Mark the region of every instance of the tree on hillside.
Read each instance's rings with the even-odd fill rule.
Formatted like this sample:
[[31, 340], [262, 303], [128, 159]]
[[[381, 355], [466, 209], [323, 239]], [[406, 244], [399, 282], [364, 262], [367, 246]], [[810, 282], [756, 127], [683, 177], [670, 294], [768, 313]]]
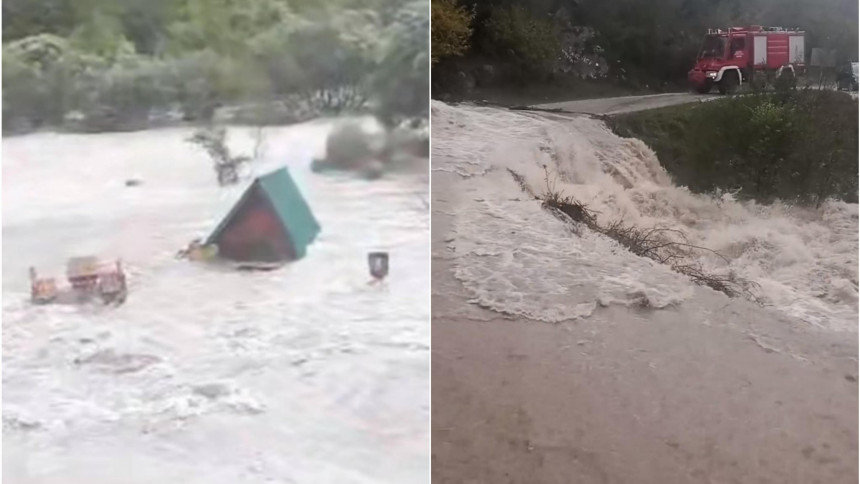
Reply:
[[[753, 24], [771, 26], [798, 27], [805, 30], [807, 51], [815, 47], [836, 50], [838, 59], [842, 62], [857, 58], [858, 4], [855, 0], [578, 0], [476, 0], [472, 25], [471, 47], [465, 56], [487, 63], [494, 62], [502, 66], [508, 63], [518, 63], [530, 71], [543, 65], [544, 55], [530, 56], [526, 52], [546, 52], [540, 46], [549, 44], [546, 28], [537, 28], [534, 22], [546, 22], [562, 33], [564, 41], [553, 47], [551, 57], [560, 58], [573, 49], [597, 53], [606, 60], [610, 68], [610, 77], [638, 86], [684, 83], [686, 73], [692, 65], [706, 29]], [[575, 28], [584, 27], [595, 34], [585, 45], [571, 47], [568, 43], [576, 40]], [[451, 64], [443, 62], [435, 68], [447, 69]], [[516, 78], [495, 76], [496, 78], [515, 82]], [[552, 68], [564, 69], [562, 62]]]
[[411, 0], [403, 4], [385, 31], [388, 42], [383, 47], [378, 67], [372, 77], [373, 92], [378, 101], [375, 114], [385, 124], [389, 126], [396, 124], [401, 119], [410, 118], [427, 117], [429, 113], [429, 55], [428, 34], [430, 23], [426, 0]]
[[[371, 110], [387, 123], [396, 119], [427, 115], [429, 17], [425, 0], [332, 0], [323, 3], [307, 0], [10, 0], [4, 2], [4, 66], [4, 120], [22, 117], [19, 124], [62, 123], [69, 116], [86, 119], [93, 129], [145, 124], [154, 112], [170, 112], [178, 108], [188, 120], [208, 120], [219, 105], [283, 101], [293, 107], [295, 102], [318, 114]], [[63, 54], [48, 63], [36, 62], [31, 54], [56, 40]]]
[[432, 59], [434, 63], [445, 57], [462, 56], [469, 49], [469, 39], [472, 33], [471, 23], [474, 17], [474, 13], [457, 4], [456, 0], [432, 0], [431, 7], [432, 29], [431, 28]]
[[74, 6], [69, 0], [3, 0], [2, 5], [3, 27], [3, 42], [6, 42], [40, 34], [52, 34], [63, 37], [69, 35], [75, 27], [76, 20]]
[[536, 16], [523, 7], [516, 5], [493, 7], [490, 17], [485, 24], [488, 42], [486, 49], [498, 57], [504, 57], [514, 62], [519, 68], [521, 74], [529, 76], [547, 70], [550, 66], [551, 61], [559, 54], [560, 45], [557, 31], [551, 20]]
[[370, 53], [354, 43], [346, 42], [341, 38], [341, 33], [332, 27], [309, 24], [305, 27], [294, 31], [290, 29], [276, 29], [256, 39], [254, 46], [257, 58], [263, 63], [273, 94], [283, 100], [297, 99], [301, 102], [310, 103], [325, 113], [337, 114], [342, 112], [361, 109], [367, 101], [368, 95], [366, 81], [367, 74], [372, 68]]

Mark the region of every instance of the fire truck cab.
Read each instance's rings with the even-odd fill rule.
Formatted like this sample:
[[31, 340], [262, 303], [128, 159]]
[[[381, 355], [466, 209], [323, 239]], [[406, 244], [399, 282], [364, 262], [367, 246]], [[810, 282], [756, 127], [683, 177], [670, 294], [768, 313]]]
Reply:
[[699, 93], [708, 93], [716, 84], [721, 94], [731, 94], [745, 82], [756, 82], [779, 78], [794, 80], [805, 68], [805, 31], [776, 27], [749, 26], [751, 27], [733, 27], [727, 30], [717, 29], [710, 29], [704, 38], [694, 67], [688, 74], [688, 80], [692, 88]]

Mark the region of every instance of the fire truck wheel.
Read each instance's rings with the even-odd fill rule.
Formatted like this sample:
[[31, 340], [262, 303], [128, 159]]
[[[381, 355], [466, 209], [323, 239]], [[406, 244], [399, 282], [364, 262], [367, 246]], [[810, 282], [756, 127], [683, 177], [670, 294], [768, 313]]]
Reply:
[[702, 94], [709, 94], [713, 86], [710, 82], [700, 85], [696, 86], [694, 89], [697, 93]]
[[785, 68], [776, 79], [774, 83], [774, 87], [778, 90], [786, 90], [795, 89], [797, 84], [797, 79], [793, 71]]
[[739, 84], [739, 80], [736, 72], [730, 71], [724, 74], [722, 78], [718, 84], [718, 89], [720, 93], [724, 95], [728, 94], [732, 94], [736, 91]]

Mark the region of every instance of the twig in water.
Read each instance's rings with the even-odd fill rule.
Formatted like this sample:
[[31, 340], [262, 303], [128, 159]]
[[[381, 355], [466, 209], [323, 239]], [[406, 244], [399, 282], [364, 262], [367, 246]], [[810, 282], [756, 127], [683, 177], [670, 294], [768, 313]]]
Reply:
[[727, 264], [729, 260], [717, 251], [690, 243], [685, 234], [680, 230], [664, 227], [653, 227], [649, 229], [642, 229], [633, 225], [626, 225], [620, 219], [603, 226], [596, 219], [596, 213], [571, 196], [567, 196], [557, 190], [555, 180], [550, 180], [550, 171], [544, 165], [546, 192], [541, 196], [535, 196], [526, 183], [523, 176], [510, 169], [508, 171], [523, 190], [543, 202], [542, 207], [567, 218], [575, 223], [581, 224], [596, 232], [613, 239], [635, 255], [647, 258], [668, 266], [674, 271], [690, 278], [694, 283], [712, 288], [725, 294], [730, 297], [743, 297], [760, 305], [764, 303], [756, 294], [760, 288], [756, 283], [739, 277], [730, 271], [728, 275], [722, 275], [706, 272], [696, 257], [696, 251], [705, 251], [717, 256]]

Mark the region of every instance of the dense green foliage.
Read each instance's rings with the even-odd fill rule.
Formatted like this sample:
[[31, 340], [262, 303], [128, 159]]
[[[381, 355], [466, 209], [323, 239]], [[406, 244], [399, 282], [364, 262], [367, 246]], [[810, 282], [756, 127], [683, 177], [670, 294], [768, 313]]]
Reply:
[[281, 104], [287, 112], [303, 110], [306, 116], [350, 111], [371, 111], [390, 124], [403, 118], [426, 117], [429, 70], [428, 32], [429, 18], [426, 0], [331, 0], [324, 2], [305, 0], [5, 0], [3, 4], [3, 117], [5, 129], [24, 130], [46, 125], [68, 125], [72, 119], [93, 131], [147, 126], [156, 115], [178, 111], [185, 120], [208, 120], [218, 106], [263, 102]]
[[521, 67], [517, 72], [542, 71], [546, 70], [546, 64], [552, 60], [557, 53], [559, 42], [554, 24], [548, 20], [537, 17], [521, 6], [517, 5], [495, 6], [485, 24], [486, 37], [488, 41], [486, 49], [499, 57], [508, 57]]
[[431, 31], [432, 57], [434, 63], [445, 57], [460, 56], [464, 54], [469, 46], [469, 38], [471, 34], [470, 24], [473, 16], [465, 7], [457, 5], [456, 0], [431, 0], [431, 18], [433, 27]]
[[696, 192], [711, 192], [717, 190], [739, 190], [739, 196], [767, 201], [775, 198], [816, 204], [830, 197], [856, 203], [858, 194], [858, 104], [843, 93], [828, 91], [800, 90], [781, 93], [750, 95], [698, 104], [627, 114], [611, 118], [609, 122], [618, 135], [640, 138], [652, 147], [677, 184], [686, 186]]
[[[562, 74], [559, 64], [571, 59], [571, 53], [601, 56], [608, 67], [608, 76], [614, 80], [636, 86], [648, 86], [653, 89], [672, 88], [684, 83], [686, 72], [690, 69], [707, 28], [749, 25], [796, 27], [807, 30], [807, 54], [814, 47], [836, 50], [838, 63], [857, 59], [858, 5], [856, 0], [503, 0], [458, 0], [459, 5], [475, 9], [469, 51], [463, 61], [453, 58], [437, 63], [433, 69], [441, 71], [438, 79], [448, 79], [444, 71], [461, 69], [468, 65], [468, 58], [477, 59], [483, 64], [503, 66], [510, 62], [519, 67], [495, 82], [515, 81], [525, 69], [533, 82], [538, 74]], [[435, 33], [435, 29], [460, 29], [456, 24], [442, 23], [434, 26], [434, 52], [437, 48], [437, 39], [445, 39], [454, 33]], [[593, 36], [581, 37], [582, 27], [594, 32]], [[559, 62], [555, 65], [544, 60], [548, 58]]]

